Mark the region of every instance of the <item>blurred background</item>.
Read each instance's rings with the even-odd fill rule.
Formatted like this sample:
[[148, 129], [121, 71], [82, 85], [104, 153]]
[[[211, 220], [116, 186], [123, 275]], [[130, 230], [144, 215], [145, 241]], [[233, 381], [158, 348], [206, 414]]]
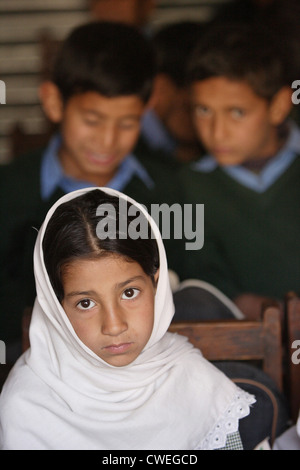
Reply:
[[[35, 146], [39, 144], [39, 136], [47, 131], [47, 124], [39, 104], [38, 91], [38, 86], [42, 79], [46, 78], [56, 41], [61, 41], [73, 27], [91, 18], [92, 13], [89, 0], [0, 0], [0, 79], [6, 83], [6, 104], [0, 105], [0, 164], [8, 162], [23, 150], [17, 146], [24, 144], [24, 135], [32, 137], [35, 141]], [[157, 0], [149, 18], [150, 28], [155, 30], [165, 24], [185, 20], [199, 20], [205, 22], [211, 18], [216, 7], [229, 0]]]

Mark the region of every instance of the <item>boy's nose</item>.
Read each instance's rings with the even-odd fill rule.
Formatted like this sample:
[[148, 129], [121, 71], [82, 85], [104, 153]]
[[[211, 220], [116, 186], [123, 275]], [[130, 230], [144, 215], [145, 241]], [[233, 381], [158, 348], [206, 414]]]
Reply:
[[222, 142], [226, 134], [226, 125], [224, 120], [222, 117], [218, 117], [216, 116], [213, 121], [212, 124], [212, 134], [215, 142]]
[[98, 135], [98, 144], [101, 149], [102, 152], [110, 152], [115, 148], [117, 137], [116, 129], [114, 127], [110, 126], [104, 126], [101, 130]]

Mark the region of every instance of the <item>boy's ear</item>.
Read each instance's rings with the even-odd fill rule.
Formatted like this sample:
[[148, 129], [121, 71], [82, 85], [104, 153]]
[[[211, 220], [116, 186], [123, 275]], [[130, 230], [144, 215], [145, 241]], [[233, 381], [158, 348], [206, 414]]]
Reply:
[[277, 126], [283, 123], [289, 114], [292, 108], [292, 92], [291, 88], [287, 87], [282, 87], [276, 94], [273, 98], [271, 104], [270, 111], [271, 121], [273, 125]]
[[45, 81], [47, 82], [42, 83], [39, 89], [39, 97], [41, 101], [43, 109], [48, 119], [54, 123], [58, 123], [62, 120], [63, 112], [63, 101], [60, 92], [58, 88], [54, 83], [50, 81]]

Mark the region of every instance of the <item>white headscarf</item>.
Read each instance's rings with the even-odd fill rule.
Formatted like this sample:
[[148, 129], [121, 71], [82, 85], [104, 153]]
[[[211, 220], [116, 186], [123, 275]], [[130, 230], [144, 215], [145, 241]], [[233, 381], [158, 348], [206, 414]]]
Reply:
[[[199, 351], [192, 347], [184, 337], [167, 332], [174, 313], [165, 252], [159, 230], [145, 210], [131, 199], [115, 190], [99, 188], [105, 192], [125, 199], [139, 207], [147, 216], [156, 237], [160, 259], [160, 271], [155, 300], [155, 314], [153, 331], [148, 343], [138, 358], [127, 366], [115, 367], [105, 362], [88, 348], [77, 336], [53, 290], [44, 264], [42, 242], [47, 225], [56, 208], [63, 203], [96, 188], [91, 188], [66, 194], [50, 209], [38, 234], [34, 254], [34, 262], [37, 293], [30, 329], [31, 347], [17, 362], [4, 387], [0, 399], [0, 449], [102, 449], [111, 450], [156, 449], [189, 449], [222, 447], [225, 443], [227, 434], [237, 430], [239, 419], [249, 413], [249, 406], [255, 399], [241, 391], [219, 371], [204, 359]], [[234, 414], [234, 419], [229, 419], [226, 413]]]

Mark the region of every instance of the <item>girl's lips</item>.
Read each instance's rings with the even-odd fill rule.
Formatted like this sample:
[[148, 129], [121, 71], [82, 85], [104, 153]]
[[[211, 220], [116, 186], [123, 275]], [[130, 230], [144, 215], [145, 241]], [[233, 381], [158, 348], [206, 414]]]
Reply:
[[112, 344], [103, 348], [105, 350], [112, 354], [121, 354], [127, 352], [130, 347], [131, 347], [132, 343], [122, 343], [118, 344]]

